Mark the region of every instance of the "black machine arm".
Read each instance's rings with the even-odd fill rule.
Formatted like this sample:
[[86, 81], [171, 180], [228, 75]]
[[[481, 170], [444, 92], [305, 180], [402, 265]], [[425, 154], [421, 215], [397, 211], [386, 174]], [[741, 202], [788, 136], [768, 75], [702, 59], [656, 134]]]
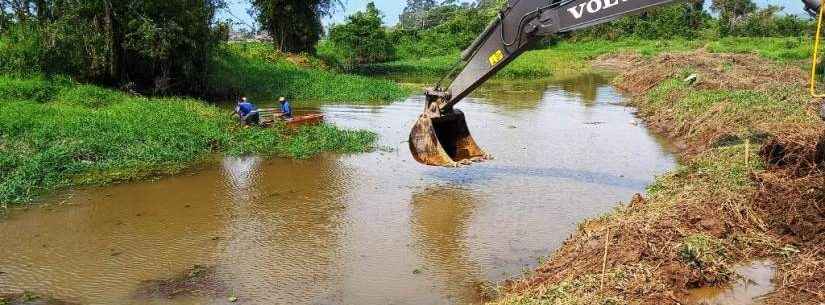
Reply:
[[[462, 59], [466, 64], [460, 73], [456, 76], [447, 90], [441, 93], [446, 103], [439, 106], [444, 111], [450, 111], [453, 106], [528, 49], [530, 45], [541, 37], [578, 30], [611, 21], [634, 13], [638, 13], [653, 7], [666, 4], [677, 0], [509, 0], [497, 19], [493, 21], [468, 49], [462, 53]], [[819, 0], [800, 0], [804, 3], [806, 11], [814, 17], [818, 13], [820, 5]], [[443, 88], [435, 88], [439, 91]]]
[[815, 18], [819, 13], [821, 5], [821, 2], [818, 0], [801, 0], [803, 3], [805, 7], [805, 11], [811, 16]]

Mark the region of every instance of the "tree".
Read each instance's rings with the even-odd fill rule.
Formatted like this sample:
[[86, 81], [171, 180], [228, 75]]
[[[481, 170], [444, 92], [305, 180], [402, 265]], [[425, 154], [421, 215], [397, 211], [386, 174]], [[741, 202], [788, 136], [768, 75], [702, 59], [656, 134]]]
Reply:
[[348, 17], [344, 24], [333, 26], [330, 31], [330, 40], [336, 49], [345, 57], [346, 65], [356, 65], [386, 61], [392, 59], [395, 51], [383, 23], [383, 15], [376, 7], [373, 2], [369, 2], [365, 11], [360, 11]]
[[414, 29], [427, 27], [427, 22], [426, 15], [429, 10], [437, 6], [436, 0], [407, 0], [407, 4], [399, 18], [399, 24], [405, 29]]
[[278, 50], [291, 53], [306, 52], [314, 54], [316, 45], [323, 33], [321, 18], [332, 14], [335, 8], [343, 6], [340, 0], [252, 0], [253, 8], [255, 9], [258, 21], [261, 25], [273, 38], [273, 43]]
[[719, 13], [720, 25], [720, 31], [723, 36], [731, 34], [735, 28], [737, 23], [743, 20], [746, 15], [752, 13], [757, 10], [756, 4], [751, 0], [712, 0], [711, 10]]
[[[136, 90], [160, 94], [170, 91], [189, 93], [203, 92], [205, 85], [204, 75], [208, 73], [211, 53], [219, 41], [220, 25], [215, 22], [215, 11], [226, 4], [221, 0], [181, 0], [177, 1], [159, 0], [132, 1], [102, 0], [11, 0], [11, 10], [15, 11], [14, 27], [3, 34], [6, 38], [16, 40], [0, 50], [3, 54], [0, 64], [4, 70], [14, 69], [27, 70], [33, 66], [41, 72], [49, 74], [68, 74], [82, 80], [114, 85], [130, 84]], [[15, 61], [14, 57], [27, 59]]]

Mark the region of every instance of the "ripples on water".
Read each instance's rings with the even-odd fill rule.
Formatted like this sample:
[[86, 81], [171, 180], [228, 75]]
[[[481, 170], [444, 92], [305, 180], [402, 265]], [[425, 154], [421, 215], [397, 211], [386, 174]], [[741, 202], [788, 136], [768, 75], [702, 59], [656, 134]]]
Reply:
[[[410, 158], [406, 142], [408, 130], [423, 107], [422, 95], [387, 106], [328, 105], [320, 108], [333, 123], [350, 128], [367, 128], [380, 133], [382, 150], [362, 155], [326, 155], [310, 160], [226, 158], [218, 166], [191, 174], [148, 182], [73, 191], [48, 200], [67, 203], [13, 212], [0, 226], [0, 292], [32, 291], [86, 304], [146, 304], [133, 296], [142, 281], [171, 278], [195, 265], [216, 266], [217, 277], [243, 302], [251, 304], [469, 304], [479, 301], [474, 287], [486, 281], [499, 281], [535, 266], [538, 258], [547, 254], [571, 234], [579, 220], [609, 211], [618, 201], [626, 200], [674, 165], [674, 159], [644, 127], [632, 124], [632, 110], [621, 105], [622, 97], [597, 74], [556, 81], [492, 84], [458, 106], [467, 113], [470, 128], [479, 143], [497, 160], [456, 170], [420, 166]], [[219, 304], [227, 301], [195, 295], [166, 300], [149, 300], [161, 304]]]

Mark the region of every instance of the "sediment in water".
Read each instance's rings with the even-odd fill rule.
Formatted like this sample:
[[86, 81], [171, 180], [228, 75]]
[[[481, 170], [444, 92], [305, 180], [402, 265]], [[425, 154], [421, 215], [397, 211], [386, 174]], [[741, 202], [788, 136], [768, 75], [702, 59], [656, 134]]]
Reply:
[[153, 298], [168, 299], [173, 299], [178, 297], [193, 296], [206, 296], [216, 298], [222, 298], [227, 297], [229, 290], [225, 284], [218, 278], [215, 266], [208, 266], [196, 265], [173, 278], [165, 279], [151, 280], [142, 282], [134, 296], [139, 299], [149, 299]]
[[7, 305], [78, 305], [78, 303], [74, 303], [44, 296], [29, 292], [22, 292], [24, 293], [6, 294], [0, 294], [0, 304]]

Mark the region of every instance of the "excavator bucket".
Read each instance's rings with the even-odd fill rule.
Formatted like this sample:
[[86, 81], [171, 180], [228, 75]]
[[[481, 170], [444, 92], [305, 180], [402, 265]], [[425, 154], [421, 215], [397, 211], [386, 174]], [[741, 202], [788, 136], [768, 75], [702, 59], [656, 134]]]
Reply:
[[410, 150], [415, 160], [422, 164], [434, 166], [455, 167], [483, 161], [488, 158], [485, 152], [479, 148], [469, 131], [464, 115], [461, 111], [454, 109], [442, 114], [438, 106], [443, 95], [434, 95], [428, 92], [427, 97], [428, 101], [426, 110], [418, 119], [411, 132], [409, 140]]

